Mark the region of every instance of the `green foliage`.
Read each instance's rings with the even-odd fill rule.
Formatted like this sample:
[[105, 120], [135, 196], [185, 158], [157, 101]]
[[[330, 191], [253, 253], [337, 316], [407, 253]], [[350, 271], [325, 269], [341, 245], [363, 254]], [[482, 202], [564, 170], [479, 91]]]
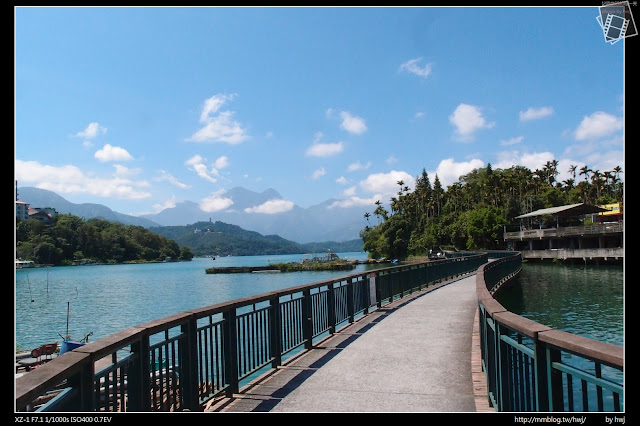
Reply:
[[391, 213], [387, 211], [379, 200], [375, 203], [373, 214], [378, 220], [377, 225], [369, 226], [370, 213], [364, 213], [369, 224], [360, 233], [363, 243], [363, 249], [373, 258], [385, 257], [402, 259], [408, 256], [424, 256], [434, 247], [453, 246], [459, 249], [500, 249], [505, 247], [502, 235], [505, 225], [511, 224], [516, 216], [539, 209], [575, 203], [602, 204], [621, 202], [623, 198], [623, 185], [618, 176], [623, 172], [620, 167], [601, 173], [586, 166], [579, 169], [573, 165], [569, 170], [573, 178], [558, 182], [557, 160], [549, 161], [540, 169], [532, 171], [522, 166], [514, 166], [508, 169], [495, 169], [489, 164], [484, 168], [474, 169], [444, 190], [436, 174], [432, 184], [425, 170], [417, 177], [412, 193], [403, 183], [399, 182], [399, 193], [390, 199]]
[[91, 259], [101, 263], [115, 263], [163, 260], [167, 257], [189, 260], [194, 256], [187, 250], [182, 251], [176, 242], [154, 233], [140, 226], [127, 226], [117, 223], [95, 218], [85, 221], [75, 215], [61, 214], [55, 217], [53, 224], [46, 225], [35, 219], [16, 222], [16, 257], [33, 261], [38, 264], [70, 265], [74, 260]]

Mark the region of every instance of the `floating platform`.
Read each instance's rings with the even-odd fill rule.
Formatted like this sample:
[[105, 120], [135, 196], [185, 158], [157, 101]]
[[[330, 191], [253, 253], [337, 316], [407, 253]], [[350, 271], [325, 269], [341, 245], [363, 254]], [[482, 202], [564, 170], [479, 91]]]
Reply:
[[324, 263], [287, 263], [273, 264], [265, 266], [252, 266], [230, 267], [219, 267], [207, 268], [205, 272], [209, 274], [251, 273], [271, 273], [288, 272], [311, 271], [351, 270], [356, 267], [357, 262], [353, 261], [335, 261]]

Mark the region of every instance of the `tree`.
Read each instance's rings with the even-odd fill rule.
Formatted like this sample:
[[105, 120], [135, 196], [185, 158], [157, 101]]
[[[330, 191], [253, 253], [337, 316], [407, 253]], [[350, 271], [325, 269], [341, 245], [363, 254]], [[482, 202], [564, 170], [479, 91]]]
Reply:
[[490, 206], [475, 210], [470, 211], [468, 216], [467, 225], [468, 240], [466, 245], [468, 249], [476, 249], [480, 248], [489, 249], [497, 249], [502, 235], [503, 226], [508, 223], [506, 219], [502, 215], [498, 208], [493, 206]]
[[183, 246], [185, 247], [180, 248], [180, 252], [179, 259], [182, 260], [192, 260], [192, 259], [194, 256], [189, 247]]

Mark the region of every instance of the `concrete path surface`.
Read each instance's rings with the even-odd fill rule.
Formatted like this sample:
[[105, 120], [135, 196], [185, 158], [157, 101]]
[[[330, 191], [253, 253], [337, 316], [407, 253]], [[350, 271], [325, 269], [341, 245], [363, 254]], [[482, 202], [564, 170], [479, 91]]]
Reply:
[[259, 380], [234, 398], [215, 402], [206, 411], [269, 412], [475, 412], [476, 408], [471, 367], [472, 335], [477, 304], [474, 274], [400, 299], [369, 314], [322, 342], [290, 364]]

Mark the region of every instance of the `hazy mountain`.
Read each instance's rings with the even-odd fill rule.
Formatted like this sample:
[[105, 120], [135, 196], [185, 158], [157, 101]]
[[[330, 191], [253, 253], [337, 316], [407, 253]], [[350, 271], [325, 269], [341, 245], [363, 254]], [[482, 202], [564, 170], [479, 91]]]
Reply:
[[364, 217], [367, 207], [341, 208], [327, 209], [336, 200], [328, 200], [320, 204], [306, 208], [295, 206], [289, 211], [276, 214], [247, 213], [244, 209], [264, 204], [266, 201], [283, 198], [278, 192], [270, 188], [260, 193], [237, 187], [226, 192], [224, 196], [232, 199], [234, 204], [224, 211], [209, 213], [202, 211], [196, 203], [189, 201], [177, 203], [175, 207], [166, 209], [159, 213], [142, 216], [163, 226], [175, 226], [191, 224], [201, 221], [220, 221], [225, 223], [237, 225], [245, 229], [257, 232], [264, 235], [278, 235], [286, 239], [301, 243], [324, 241], [346, 241], [359, 238], [359, 232], [366, 224]]
[[192, 201], [178, 202], [175, 207], [166, 209], [156, 214], [150, 214], [137, 217], [116, 212], [103, 205], [90, 203], [74, 204], [53, 192], [33, 187], [20, 187], [18, 191], [19, 199], [28, 203], [33, 207], [53, 207], [60, 213], [69, 213], [87, 219], [96, 217], [129, 225], [137, 225], [145, 227], [172, 226], [183, 226], [199, 222], [218, 221], [239, 226], [244, 229], [257, 232], [263, 235], [275, 235], [302, 244], [311, 242], [332, 241], [341, 242], [358, 239], [360, 230], [367, 224], [363, 214], [374, 209], [362, 207], [328, 209], [335, 200], [328, 200], [320, 204], [305, 208], [294, 206], [290, 211], [274, 214], [246, 213], [245, 209], [263, 204], [267, 201], [283, 198], [275, 189], [268, 189], [262, 192], [256, 192], [240, 187], [233, 188], [223, 195], [232, 199], [233, 203], [228, 210], [211, 213], [201, 210], [198, 204]]
[[329, 241], [316, 243], [299, 244], [276, 235], [263, 235], [254, 231], [249, 231], [237, 226], [218, 221], [214, 222], [204, 221], [189, 225], [179, 226], [151, 227], [150, 231], [175, 241], [180, 247], [188, 246], [194, 255], [199, 256], [207, 255], [222, 256], [231, 255], [235, 256], [250, 255], [289, 254], [298, 254], [314, 252], [325, 252], [329, 250], [336, 252], [362, 251], [362, 240], [358, 239], [346, 242], [333, 242]]
[[30, 204], [30, 208], [40, 208], [51, 207], [61, 214], [71, 214], [85, 219], [96, 218], [100, 218], [114, 222], [118, 222], [127, 225], [135, 225], [147, 228], [154, 226], [158, 226], [158, 224], [146, 218], [128, 215], [112, 211], [111, 209], [101, 204], [87, 203], [77, 204], [70, 202], [57, 194], [51, 191], [33, 187], [19, 187], [18, 192], [19, 200]]

